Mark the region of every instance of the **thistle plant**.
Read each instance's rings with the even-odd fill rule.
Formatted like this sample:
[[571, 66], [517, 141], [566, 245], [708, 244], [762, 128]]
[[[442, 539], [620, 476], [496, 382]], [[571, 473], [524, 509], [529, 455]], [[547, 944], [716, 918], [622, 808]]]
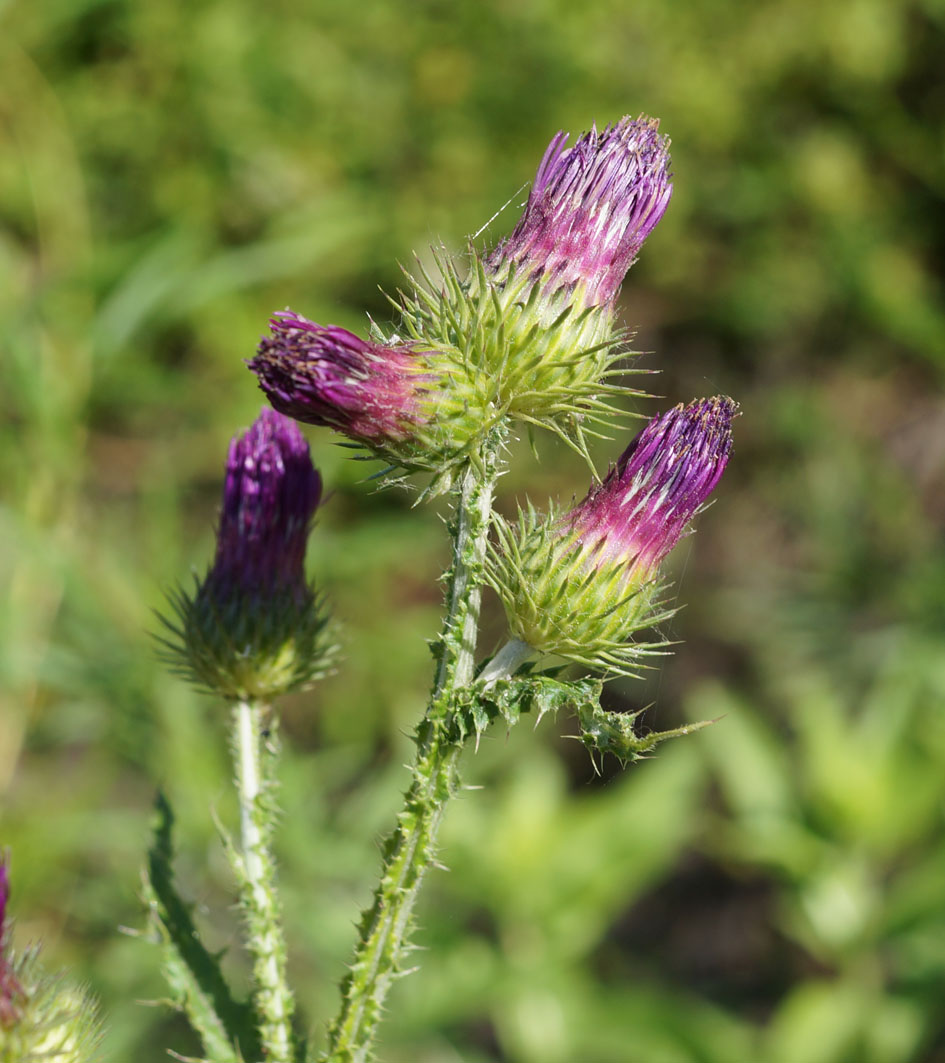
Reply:
[[[438, 830], [459, 783], [458, 762], [464, 747], [498, 719], [510, 727], [524, 714], [574, 713], [591, 754], [611, 753], [626, 763], [693, 727], [641, 735], [632, 716], [603, 711], [598, 701], [603, 680], [635, 672], [668, 645], [658, 628], [670, 615], [661, 565], [716, 486], [729, 458], [734, 402], [721, 396], [677, 406], [649, 423], [573, 509], [520, 507], [518, 522], [508, 524], [493, 513], [494, 494], [515, 431], [545, 427], [590, 460], [586, 438], [620, 422], [623, 399], [641, 394], [623, 383], [626, 332], [617, 319], [617, 296], [629, 268], [666, 210], [672, 191], [667, 142], [652, 119], [625, 119], [574, 142], [558, 133], [543, 158], [524, 209], [509, 237], [490, 249], [471, 247], [461, 261], [436, 253], [437, 271], [407, 275], [404, 289], [391, 299], [398, 318], [388, 334], [374, 325], [367, 339], [287, 310], [275, 314], [249, 367], [272, 406], [230, 448], [215, 562], [192, 593], [176, 592], [164, 647], [175, 666], [200, 686], [233, 703], [232, 746], [241, 817], [239, 843], [226, 836], [255, 970], [251, 1002], [236, 1002], [213, 958], [199, 943], [192, 921], [172, 882], [171, 811], [162, 797], [145, 891], [175, 1002], [189, 1015], [210, 1060], [297, 1063], [315, 1058], [293, 1024], [295, 1000], [286, 981], [286, 953], [270, 843], [275, 824], [275, 696], [315, 681], [337, 659], [325, 611], [303, 573], [305, 542], [322, 489], [295, 421], [333, 429], [348, 443], [404, 474], [418, 474], [423, 498], [448, 492], [452, 551], [431, 693], [413, 735], [416, 751], [403, 806], [382, 851], [381, 879], [359, 926], [354, 958], [341, 985], [341, 1002], [319, 1059], [331, 1063], [369, 1061], [389, 988], [407, 969], [415, 903], [427, 870], [436, 862]], [[509, 640], [490, 660], [477, 651], [481, 597], [486, 584], [496, 590], [508, 617]], [[590, 669], [591, 675], [562, 678], [561, 660]]]
[[259, 1053], [274, 1063], [286, 1063], [299, 1057], [291, 1021], [294, 1003], [285, 978], [286, 950], [270, 842], [276, 813], [274, 764], [278, 740], [278, 718], [273, 711], [272, 698], [310, 684], [329, 669], [334, 652], [323, 607], [304, 573], [306, 542], [321, 493], [321, 479], [311, 463], [309, 447], [294, 421], [264, 408], [252, 426], [229, 445], [215, 562], [191, 595], [181, 590], [170, 597], [176, 619], [164, 621], [170, 637], [161, 639], [170, 662], [197, 684], [232, 703], [231, 745], [240, 816], [240, 843], [225, 839], [247, 929], [247, 946], [253, 958], [254, 990], [251, 1010], [232, 1002], [213, 958], [195, 945], [193, 928], [174, 891], [170, 871], [170, 813], [165, 801], [159, 802], [159, 822], [145, 888], [155, 936], [165, 944], [165, 965], [177, 1004], [188, 1013], [212, 1058], [241, 1059]]

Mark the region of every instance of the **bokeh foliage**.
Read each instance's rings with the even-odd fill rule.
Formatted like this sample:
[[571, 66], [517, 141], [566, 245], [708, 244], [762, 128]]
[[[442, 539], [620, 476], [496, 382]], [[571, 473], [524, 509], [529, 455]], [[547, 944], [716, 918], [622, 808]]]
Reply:
[[[940, 0], [735, 0], [447, 2], [248, 0], [9, 0], [0, 6], [0, 580], [0, 842], [12, 846], [18, 940], [45, 939], [47, 964], [70, 965], [105, 998], [112, 1058], [150, 1063], [197, 1047], [168, 1013], [135, 1002], [161, 997], [155, 950], [116, 931], [143, 923], [136, 893], [155, 786], [165, 787], [180, 818], [179, 874], [215, 947], [235, 944], [232, 888], [207, 809], [230, 818], [222, 708], [164, 675], [147, 640], [163, 589], [208, 563], [226, 440], [253, 417], [261, 401], [244, 366], [270, 311], [289, 305], [312, 318], [361, 330], [366, 310], [383, 321], [401, 262], [440, 239], [456, 251], [509, 201], [482, 239], [506, 233], [549, 136], [640, 111], [659, 115], [672, 138], [677, 194], [624, 291], [624, 310], [666, 403], [725, 390], [743, 403], [733, 463], [678, 570], [685, 609], [669, 634], [686, 641], [647, 684], [612, 685], [608, 707], [651, 708], [654, 727], [719, 715], [718, 725], [663, 749], [652, 761], [596, 777], [584, 751], [550, 722], [487, 739], [465, 765], [466, 780], [486, 788], [459, 802], [445, 826], [444, 861], [421, 906], [422, 969], [393, 994], [381, 1056], [390, 1062], [628, 1063], [902, 1063], [945, 1059], [945, 622], [945, 446], [943, 264], [945, 257], [945, 9]], [[307, 1021], [327, 1017], [401, 786], [409, 729], [425, 697], [444, 540], [435, 514], [398, 492], [374, 492], [327, 434], [311, 432], [316, 459], [334, 493], [313, 536], [312, 566], [347, 627], [347, 661], [336, 677], [285, 704], [284, 827], [279, 840], [295, 979]], [[582, 492], [587, 473], [544, 443], [539, 466], [523, 446], [504, 498]], [[486, 642], [502, 634], [494, 600]], [[240, 978], [245, 960], [233, 947], [227, 964]]]

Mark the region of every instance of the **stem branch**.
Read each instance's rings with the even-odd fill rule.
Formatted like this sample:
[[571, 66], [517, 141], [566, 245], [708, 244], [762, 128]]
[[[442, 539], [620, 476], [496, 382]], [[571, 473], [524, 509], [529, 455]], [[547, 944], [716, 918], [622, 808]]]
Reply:
[[241, 882], [241, 903], [246, 917], [248, 933], [247, 945], [254, 962], [254, 1002], [259, 1024], [260, 1040], [267, 1063], [294, 1063], [294, 1041], [291, 1024], [294, 1002], [286, 980], [286, 949], [275, 882], [275, 866], [270, 847], [275, 811], [268, 799], [274, 785], [267, 761], [272, 758], [261, 750], [263, 708], [256, 702], [241, 701], [235, 706], [233, 751], [240, 815], [241, 848], [237, 871]]
[[455, 693], [473, 681], [481, 596], [482, 577], [501, 443], [497, 435], [486, 442], [465, 468], [455, 493], [455, 517], [452, 524], [453, 552], [448, 582], [447, 609], [440, 640], [435, 681], [428, 711], [416, 731], [417, 756], [412, 770], [413, 778], [395, 828], [383, 847], [384, 870], [371, 907], [364, 914], [354, 961], [342, 985], [343, 1003], [330, 1031], [328, 1051], [321, 1057], [325, 1063], [366, 1063], [371, 1057], [372, 1043], [390, 985], [401, 973], [404, 954], [408, 951], [412, 912], [425, 871], [436, 859], [436, 837], [446, 807], [458, 784], [457, 763], [462, 747], [448, 738], [448, 723]]

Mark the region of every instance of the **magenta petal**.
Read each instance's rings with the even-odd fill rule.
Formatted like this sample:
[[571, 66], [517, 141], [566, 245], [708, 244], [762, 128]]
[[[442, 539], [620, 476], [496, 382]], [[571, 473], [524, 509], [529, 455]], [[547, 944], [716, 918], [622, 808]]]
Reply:
[[321, 326], [289, 311], [274, 315], [270, 323], [272, 336], [262, 339], [256, 357], [248, 363], [274, 408], [298, 421], [331, 427], [360, 442], [405, 440], [411, 433], [411, 425], [423, 422], [418, 395], [426, 379], [418, 370], [416, 354], [409, 346], [390, 347], [366, 341], [338, 326]]
[[593, 550], [595, 559], [626, 563], [639, 578], [647, 578], [678, 541], [685, 528], [717, 484], [728, 461], [732, 443], [731, 424], [738, 407], [729, 397], [714, 397], [679, 406], [652, 420], [628, 447], [604, 481], [564, 518], [562, 524], [577, 534], [582, 543]]
[[541, 162], [524, 211], [511, 236], [490, 255], [489, 265], [496, 273], [506, 262], [531, 273], [553, 288], [583, 286], [586, 305], [604, 305], [614, 299], [627, 272], [643, 244], [666, 210], [672, 191], [669, 169], [668, 140], [658, 134], [658, 122], [649, 118], [625, 119], [599, 133], [595, 128], [581, 137], [572, 148], [566, 148], [567, 134], [555, 135]]

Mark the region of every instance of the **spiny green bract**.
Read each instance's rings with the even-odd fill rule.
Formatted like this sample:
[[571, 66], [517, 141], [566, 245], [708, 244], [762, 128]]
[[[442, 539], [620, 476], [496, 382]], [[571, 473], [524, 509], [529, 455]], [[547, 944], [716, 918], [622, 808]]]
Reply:
[[293, 591], [261, 595], [237, 592], [222, 601], [205, 591], [206, 583], [197, 586], [192, 594], [179, 590], [169, 598], [175, 618], [159, 617], [172, 637], [159, 639], [164, 657], [174, 670], [203, 689], [228, 699], [269, 699], [292, 690], [303, 688], [330, 672], [339, 650], [330, 633], [330, 620], [319, 599], [313, 596], [300, 597]]
[[632, 642], [635, 633], [669, 619], [675, 611], [661, 606], [662, 585], [655, 581], [628, 585], [625, 563], [588, 563], [588, 554], [560, 524], [561, 514], [555, 509], [540, 514], [530, 503], [514, 525], [496, 517], [497, 543], [490, 548], [484, 576], [503, 602], [512, 636], [527, 643], [540, 653], [561, 656], [586, 666], [633, 676], [646, 656], [665, 652], [667, 641]]
[[9, 956], [8, 970], [16, 982], [15, 1016], [10, 1023], [0, 1022], [0, 1063], [90, 1063], [101, 1058], [98, 1052], [101, 1030], [97, 1003], [85, 988], [72, 984], [62, 977], [44, 973], [39, 963], [37, 949], [31, 949], [19, 956]]
[[462, 277], [456, 265], [441, 253], [434, 253], [440, 279], [434, 280], [421, 265], [421, 280], [407, 274], [408, 288], [394, 304], [402, 315], [402, 327], [410, 340], [436, 350], [442, 364], [451, 364], [452, 394], [485, 431], [506, 415], [550, 430], [586, 456], [585, 436], [599, 434], [588, 425], [607, 425], [621, 412], [609, 402], [617, 395], [643, 395], [609, 382], [613, 376], [627, 372], [613, 368], [624, 356], [625, 332], [616, 328], [610, 306], [581, 307], [581, 301], [572, 289], [551, 290], [509, 265], [498, 274], [486, 269], [481, 255], [471, 249], [469, 275]]

